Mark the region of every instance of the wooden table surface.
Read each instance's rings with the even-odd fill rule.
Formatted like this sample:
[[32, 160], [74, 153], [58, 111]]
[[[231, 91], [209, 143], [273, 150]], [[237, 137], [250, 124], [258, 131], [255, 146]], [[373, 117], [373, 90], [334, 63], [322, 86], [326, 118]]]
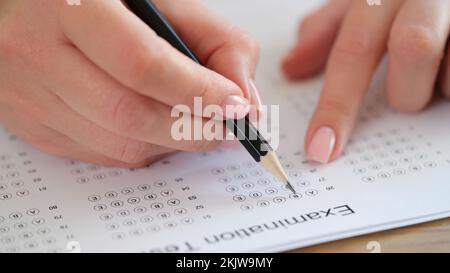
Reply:
[[360, 252], [379, 252], [383, 253], [396, 252], [443, 252], [450, 253], [450, 218], [439, 220], [422, 224], [370, 234], [362, 236], [346, 239], [309, 247], [291, 251], [300, 253], [305, 252], [311, 253]]

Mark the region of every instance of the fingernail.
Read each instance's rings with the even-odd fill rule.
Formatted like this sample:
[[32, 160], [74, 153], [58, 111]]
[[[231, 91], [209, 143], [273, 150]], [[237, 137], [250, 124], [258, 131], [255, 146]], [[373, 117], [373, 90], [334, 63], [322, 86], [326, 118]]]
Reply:
[[249, 112], [249, 117], [250, 121], [255, 122], [256, 122], [261, 119], [262, 119], [264, 113], [263, 112], [263, 107], [260, 93], [254, 81], [255, 80], [249, 80], [248, 83], [248, 87], [250, 94], [252, 98], [252, 103], [251, 108]]
[[256, 108], [257, 106], [258, 111], [261, 111], [262, 109], [262, 102], [261, 98], [260, 93], [254, 81], [255, 80], [249, 80], [249, 87], [252, 97], [253, 98], [254, 98]]
[[256, 106], [252, 105], [248, 115], [249, 120], [254, 123], [256, 123], [260, 120], [262, 115], [260, 111], [258, 110]]
[[307, 153], [307, 157], [308, 161], [324, 164], [328, 163], [333, 152], [336, 141], [336, 135], [332, 128], [326, 127], [321, 127], [316, 131], [308, 148]]
[[245, 117], [248, 113], [250, 109], [250, 104], [247, 99], [244, 98], [240, 96], [234, 96], [234, 95], [226, 98], [223, 102], [221, 106], [223, 113], [223, 117], [229, 119], [240, 119]]

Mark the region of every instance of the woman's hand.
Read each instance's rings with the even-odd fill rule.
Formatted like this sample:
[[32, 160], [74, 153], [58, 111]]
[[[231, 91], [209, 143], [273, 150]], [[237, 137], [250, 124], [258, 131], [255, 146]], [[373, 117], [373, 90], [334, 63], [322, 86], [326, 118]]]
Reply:
[[172, 107], [179, 104], [193, 106], [195, 96], [203, 96], [203, 106], [212, 104], [221, 106], [257, 104], [259, 97], [252, 83], [258, 56], [258, 48], [248, 36], [204, 8], [199, 1], [192, 0], [174, 1], [154, 1], [197, 55], [211, 70], [196, 64], [161, 39], [146, 25], [135, 16], [118, 0], [81, 1], [81, 6], [71, 6], [67, 0], [1, 0], [0, 8], [0, 121], [13, 132], [37, 147], [47, 152], [75, 159], [117, 166], [141, 166], [176, 150], [198, 151], [212, 149], [218, 145], [218, 141], [175, 141], [170, 134], [174, 120], [171, 116]]
[[348, 140], [375, 70], [384, 54], [388, 53], [388, 67], [386, 83], [386, 95], [390, 104], [398, 110], [412, 112], [423, 109], [429, 102], [435, 90], [441, 92], [446, 96], [450, 96], [450, 55], [445, 56], [450, 28], [450, 0], [383, 0], [381, 6], [369, 6], [366, 0], [332, 0], [325, 6], [307, 18], [303, 23], [300, 30], [300, 39], [295, 47], [286, 57], [282, 65], [284, 73], [292, 79], [304, 78], [318, 72], [326, 65], [325, 85], [318, 106], [310, 124], [305, 143], [309, 160], [325, 163], [338, 157]]

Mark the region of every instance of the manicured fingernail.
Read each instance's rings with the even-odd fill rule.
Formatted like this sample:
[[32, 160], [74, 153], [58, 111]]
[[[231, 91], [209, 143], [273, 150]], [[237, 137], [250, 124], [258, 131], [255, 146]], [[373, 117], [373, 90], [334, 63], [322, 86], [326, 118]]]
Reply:
[[229, 119], [240, 119], [245, 117], [248, 113], [250, 109], [250, 104], [247, 99], [244, 98], [240, 96], [234, 96], [234, 95], [226, 98], [221, 105], [223, 113], [223, 117]]
[[261, 98], [260, 93], [254, 81], [255, 80], [249, 80], [249, 87], [252, 97], [253, 98], [254, 98], [255, 105], [258, 109], [258, 111], [261, 111], [262, 109], [262, 102]]
[[252, 98], [252, 105], [249, 114], [250, 121], [255, 122], [256, 122], [262, 118], [264, 113], [263, 112], [263, 107], [260, 93], [254, 81], [255, 80], [249, 80], [248, 85], [250, 94]]
[[329, 162], [331, 156], [335, 146], [336, 140], [336, 135], [332, 128], [326, 127], [320, 127], [315, 133], [308, 148], [307, 153], [307, 160], [318, 163], [325, 164]]

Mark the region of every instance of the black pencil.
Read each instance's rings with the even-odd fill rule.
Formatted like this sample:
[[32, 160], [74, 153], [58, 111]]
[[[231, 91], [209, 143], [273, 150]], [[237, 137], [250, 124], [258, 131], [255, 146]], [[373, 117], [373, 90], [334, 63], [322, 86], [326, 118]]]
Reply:
[[[226, 120], [225, 123], [228, 128], [236, 137], [253, 158], [280, 180], [286, 184], [287, 188], [296, 193], [294, 189], [288, 180], [288, 178], [281, 165], [278, 158], [269, 144], [258, 131], [247, 117], [241, 120]], [[148, 0], [124, 0], [126, 4], [131, 11], [152, 29], [154, 30], [156, 34], [171, 44], [175, 48], [197, 63], [202, 65], [199, 59], [189, 48], [176, 32], [168, 21], [159, 11], [155, 4]]]

